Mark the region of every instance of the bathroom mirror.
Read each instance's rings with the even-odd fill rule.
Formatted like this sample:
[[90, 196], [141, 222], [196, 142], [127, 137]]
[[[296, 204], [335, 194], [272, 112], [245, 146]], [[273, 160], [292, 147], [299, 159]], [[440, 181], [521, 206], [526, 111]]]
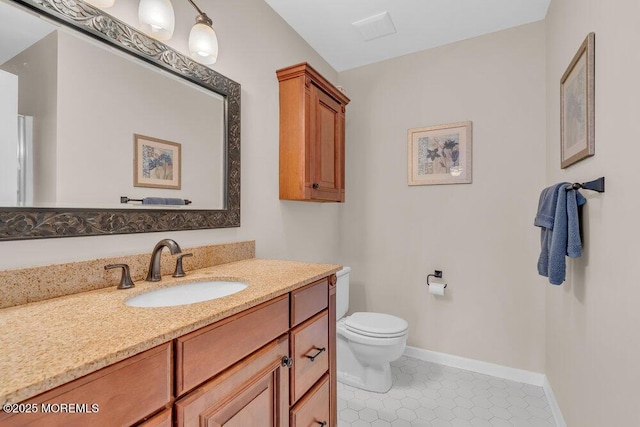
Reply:
[[[16, 144], [0, 145], [0, 239], [7, 240], [231, 227], [240, 226], [240, 85], [149, 37], [98, 9], [81, 1], [35, 0], [0, 0], [0, 116], [0, 141], [13, 141], [16, 121], [20, 124]], [[166, 198], [191, 201], [187, 206], [143, 205], [138, 201], [146, 198]], [[152, 169], [154, 164], [162, 164], [165, 175], [153, 175], [145, 181], [139, 178], [161, 168]]]

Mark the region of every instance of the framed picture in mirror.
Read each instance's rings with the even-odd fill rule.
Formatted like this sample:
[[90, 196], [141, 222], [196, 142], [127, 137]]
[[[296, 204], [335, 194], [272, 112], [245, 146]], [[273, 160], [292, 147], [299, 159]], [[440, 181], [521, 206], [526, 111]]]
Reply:
[[181, 189], [181, 144], [143, 135], [134, 134], [134, 186], [139, 187], [145, 187], [169, 189]]

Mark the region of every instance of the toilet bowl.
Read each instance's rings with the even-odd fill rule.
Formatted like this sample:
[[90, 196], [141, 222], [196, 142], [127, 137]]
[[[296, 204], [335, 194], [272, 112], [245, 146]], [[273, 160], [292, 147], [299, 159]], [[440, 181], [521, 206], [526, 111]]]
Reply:
[[349, 278], [350, 268], [346, 267], [337, 273], [336, 298], [337, 314], [337, 361], [338, 381], [365, 390], [383, 393], [388, 391], [392, 385], [392, 379], [390, 363], [402, 355], [406, 346], [408, 323], [403, 319], [387, 314], [379, 313], [359, 312], [343, 318], [348, 310], [349, 298]]

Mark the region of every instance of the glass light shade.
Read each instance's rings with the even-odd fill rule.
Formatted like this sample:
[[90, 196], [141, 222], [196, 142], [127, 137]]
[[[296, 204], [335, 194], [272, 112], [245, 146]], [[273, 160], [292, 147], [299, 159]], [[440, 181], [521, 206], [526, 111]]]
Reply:
[[113, 6], [115, 2], [115, 0], [85, 0], [85, 2], [97, 7], [104, 8], [108, 8]]
[[202, 23], [196, 23], [191, 30], [189, 38], [189, 48], [191, 56], [199, 62], [203, 64], [213, 64], [217, 61], [218, 53], [218, 42], [216, 34], [212, 27]]
[[173, 8], [170, 0], [140, 0], [138, 11], [138, 17], [140, 29], [148, 35], [159, 40], [165, 41], [171, 39], [175, 26], [175, 17]]

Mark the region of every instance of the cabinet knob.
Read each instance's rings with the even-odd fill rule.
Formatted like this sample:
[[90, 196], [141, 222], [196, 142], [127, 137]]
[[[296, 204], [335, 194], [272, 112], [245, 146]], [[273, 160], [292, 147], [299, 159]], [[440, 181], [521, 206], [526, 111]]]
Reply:
[[317, 183], [313, 183], [312, 186], [313, 189], [317, 189], [319, 188], [319, 184]]
[[323, 427], [327, 425], [327, 422], [325, 421], [315, 421], [322, 427]]
[[282, 367], [286, 367], [290, 368], [293, 364], [293, 359], [287, 356], [283, 356], [281, 360], [281, 363]]

